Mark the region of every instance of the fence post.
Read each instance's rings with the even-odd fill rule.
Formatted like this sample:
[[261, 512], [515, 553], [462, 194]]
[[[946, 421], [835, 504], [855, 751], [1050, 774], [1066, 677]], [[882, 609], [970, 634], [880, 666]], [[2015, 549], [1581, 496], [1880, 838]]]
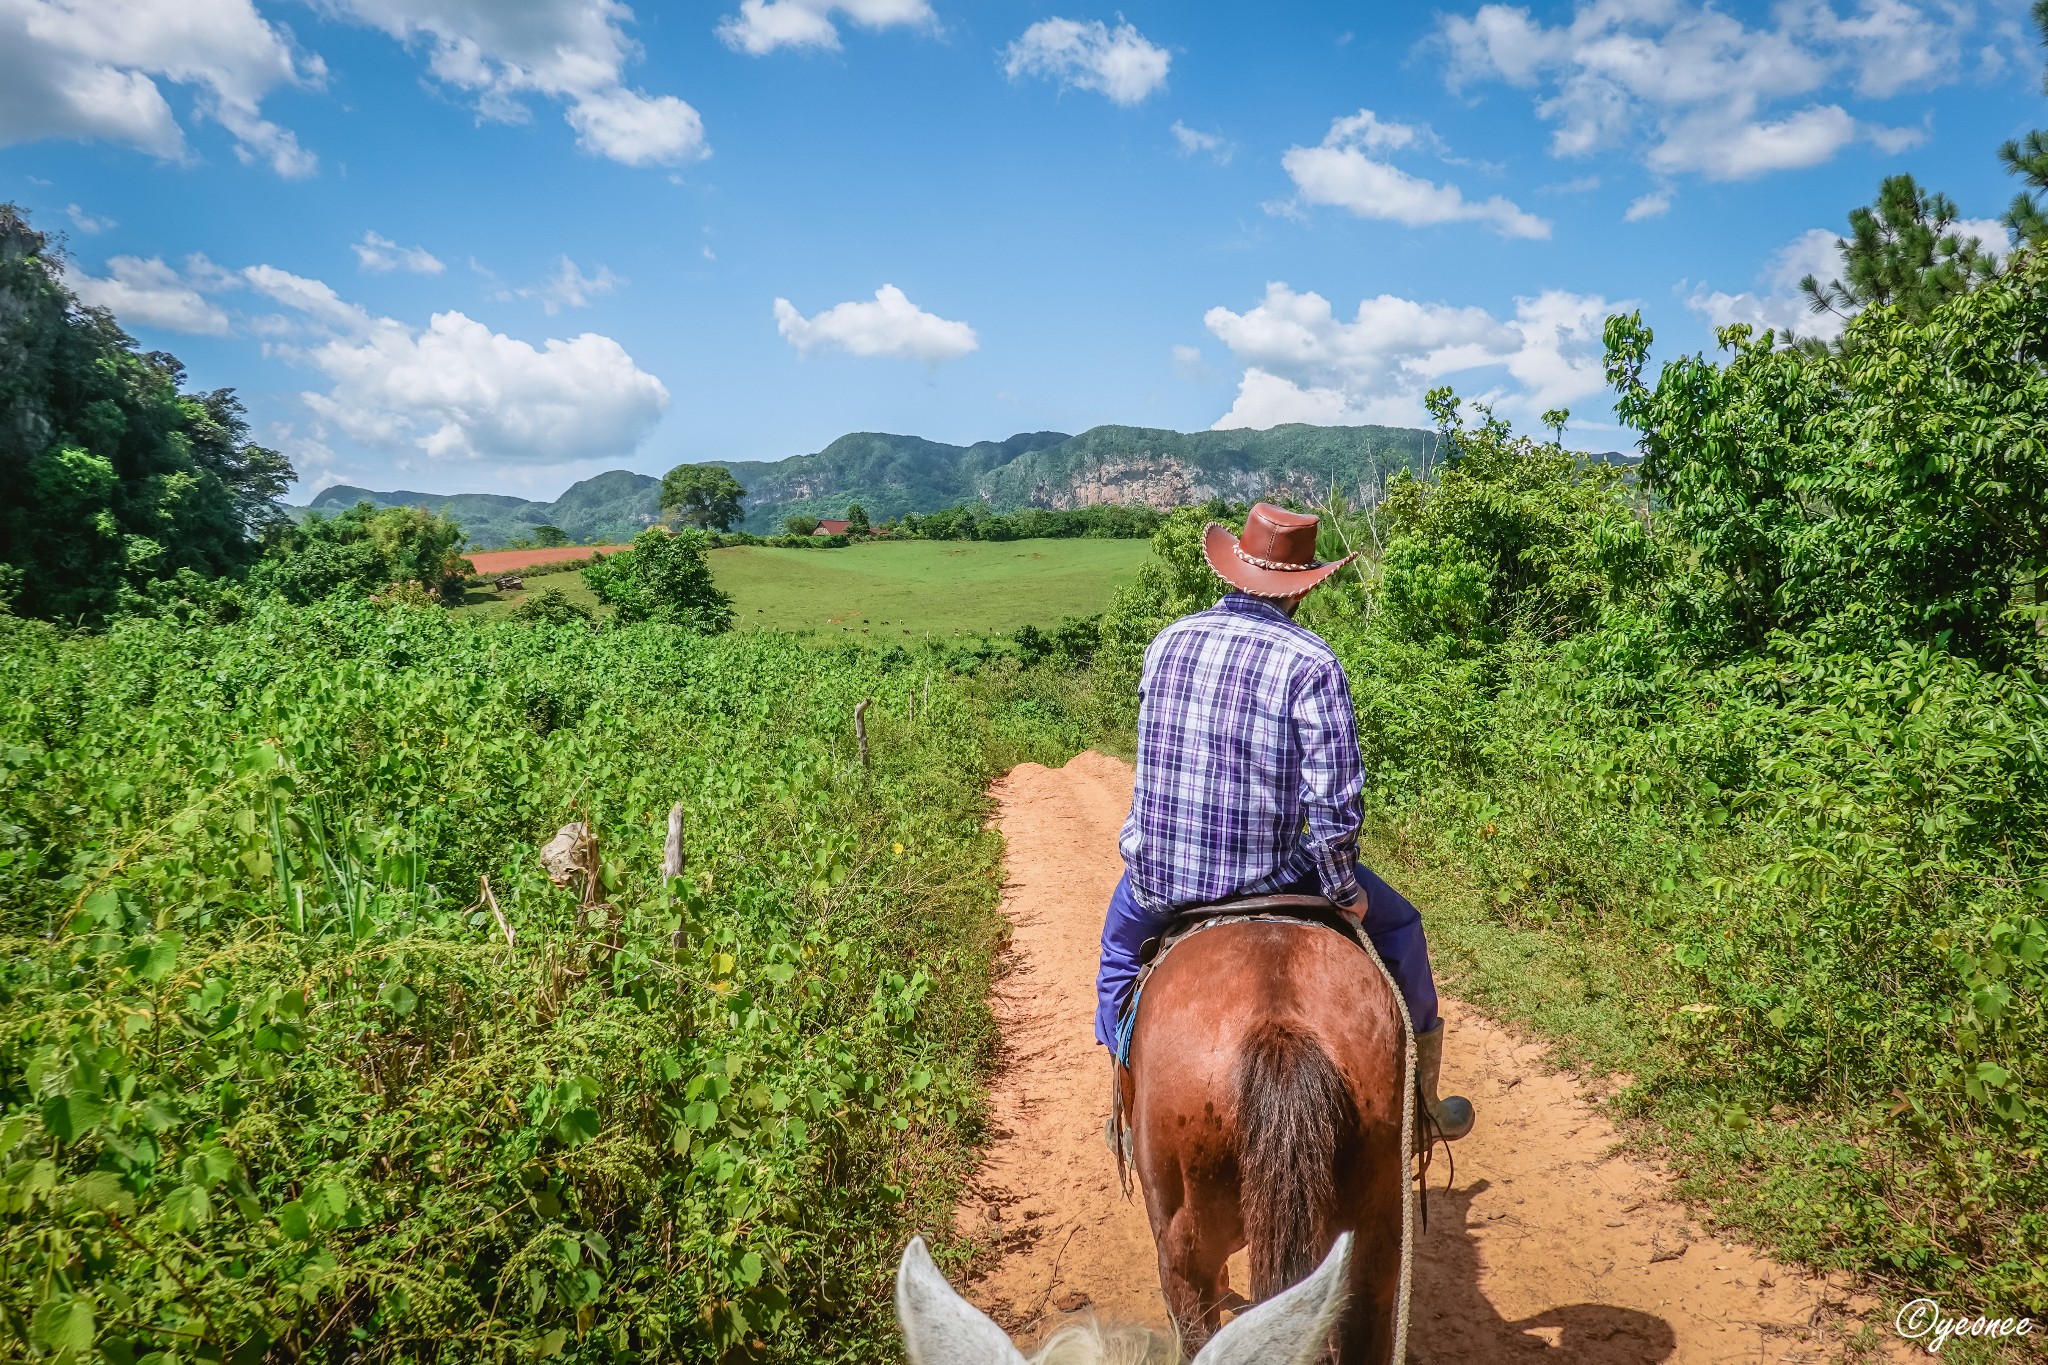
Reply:
[[860, 762], [865, 768], [870, 762], [868, 738], [863, 715], [871, 702], [871, 698], [863, 698], [856, 706], [854, 712], [854, 722], [858, 744]]

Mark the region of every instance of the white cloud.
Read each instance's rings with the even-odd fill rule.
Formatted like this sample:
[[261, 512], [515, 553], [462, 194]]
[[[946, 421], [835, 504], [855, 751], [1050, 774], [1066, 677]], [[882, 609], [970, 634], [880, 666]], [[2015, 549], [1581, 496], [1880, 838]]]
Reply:
[[404, 247], [372, 230], [365, 232], [362, 242], [352, 245], [361, 269], [376, 273], [403, 270], [410, 273], [438, 275], [445, 270], [444, 263], [420, 246]]
[[1715, 180], [1737, 180], [1820, 164], [1859, 139], [1893, 151], [1920, 139], [1917, 130], [1892, 128], [1857, 119], [1837, 102], [1810, 98], [1830, 86], [1875, 99], [1955, 81], [1962, 72], [1962, 41], [1975, 22], [1971, 9], [1939, 0], [1852, 0], [1854, 13], [1839, 15], [1832, 0], [1789, 0], [1772, 8], [1769, 24], [1754, 28], [1702, 0], [1580, 0], [1568, 21], [1548, 26], [1523, 7], [1494, 3], [1440, 20], [1438, 37], [1448, 51], [1447, 82], [1454, 91], [1490, 79], [1535, 92], [1537, 115], [1553, 125], [1552, 154], [1571, 157], [1631, 143], [1639, 145], [1647, 165], [1664, 172], [1693, 171]]
[[68, 269], [65, 282], [84, 303], [109, 310], [125, 326], [142, 326], [195, 335], [226, 335], [231, 328], [227, 313], [203, 296], [191, 282], [157, 256], [146, 259], [123, 254], [109, 260], [107, 277], [97, 278]]
[[1976, 238], [1983, 250], [2000, 259], [2010, 254], [2014, 244], [2008, 228], [2002, 221], [1990, 219], [1958, 219], [1952, 225], [1948, 235], [1960, 238]]
[[[455, 310], [434, 314], [424, 329], [367, 313], [321, 281], [260, 264], [241, 273], [246, 286], [300, 315], [298, 335], [272, 343], [271, 354], [322, 373], [332, 387], [300, 395], [315, 418], [310, 439], [324, 444], [337, 432], [360, 444], [390, 450], [418, 450], [430, 458], [546, 464], [625, 457], [645, 438], [669, 404], [669, 393], [657, 378], [641, 370], [615, 340], [592, 332], [535, 346], [493, 330]], [[287, 327], [272, 327], [273, 335], [287, 336]]]
[[1336, 119], [1322, 143], [1315, 147], [1290, 147], [1281, 162], [1306, 202], [1343, 207], [1359, 217], [1381, 219], [1414, 226], [1460, 221], [1482, 221], [1504, 236], [1542, 239], [1550, 236], [1550, 224], [1497, 194], [1483, 201], [1468, 201], [1456, 185], [1438, 184], [1402, 170], [1378, 154], [1420, 147], [1435, 149], [1437, 140], [1426, 128], [1381, 120], [1370, 110], [1361, 109], [1358, 114]]
[[474, 94], [479, 117], [497, 122], [525, 122], [530, 116], [524, 98], [534, 93], [566, 104], [565, 116], [586, 151], [631, 166], [685, 163], [708, 154], [701, 116], [690, 104], [673, 95], [650, 95], [625, 85], [624, 68], [639, 52], [622, 27], [633, 15], [622, 0], [327, 0], [328, 5], [404, 42], [427, 44], [429, 69], [443, 83]]
[[894, 26], [929, 27], [937, 21], [927, 0], [742, 0], [739, 14], [726, 16], [716, 28], [720, 38], [734, 49], [754, 56], [764, 55], [782, 47], [839, 49], [839, 33], [833, 17], [836, 12], [855, 25], [873, 30]]
[[1709, 290], [1701, 284], [1686, 299], [1687, 306], [1717, 328], [1743, 322], [1758, 330], [1775, 329], [1781, 337], [1793, 334], [1827, 339], [1839, 335], [1846, 321], [1831, 313], [1814, 313], [1799, 286], [1802, 279], [1810, 274], [1824, 283], [1839, 276], [1842, 266], [1837, 234], [1824, 228], [1808, 229], [1774, 253], [1758, 280], [1758, 289], [1734, 294]]
[[1168, 50], [1150, 43], [1127, 21], [1112, 30], [1100, 20], [1087, 22], [1052, 17], [1032, 25], [1007, 48], [1005, 71], [1012, 80], [1027, 75], [1056, 79], [1063, 86], [1099, 92], [1121, 106], [1139, 103], [1165, 83], [1171, 60]]
[[285, 30], [262, 19], [251, 0], [0, 0], [0, 145], [48, 138], [97, 139], [120, 143], [175, 161], [191, 156], [185, 133], [158, 82], [193, 88], [196, 113], [229, 131], [241, 160], [266, 163], [281, 176], [311, 175], [318, 159], [298, 145], [294, 134], [263, 118], [261, 105], [279, 86], [318, 86], [326, 72], [318, 57], [298, 51]]
[[946, 320], [914, 306], [899, 288], [889, 283], [877, 290], [873, 301], [845, 301], [807, 319], [784, 297], [774, 300], [774, 314], [780, 334], [803, 354], [817, 347], [836, 347], [856, 356], [918, 359], [930, 365], [963, 357], [979, 348], [978, 338], [973, 328], [964, 322]]
[[496, 332], [458, 312], [435, 313], [423, 331], [381, 318], [367, 336], [333, 339], [308, 353], [308, 361], [334, 383], [329, 392], [302, 395], [314, 414], [358, 442], [389, 448], [415, 446], [434, 459], [485, 459], [548, 464], [626, 455], [646, 437], [669, 404], [669, 393], [657, 378], [639, 369], [617, 341], [594, 333], [546, 341], [541, 348]]
[[595, 276], [585, 275], [567, 255], [562, 255], [556, 273], [538, 289], [546, 313], [552, 316], [564, 308], [578, 308], [588, 306], [592, 299], [613, 292], [624, 280], [602, 265], [598, 266]]
[[76, 229], [88, 235], [96, 235], [117, 226], [116, 222], [108, 218], [96, 216], [82, 209], [79, 204], [67, 204], [66, 213]]
[[335, 290], [323, 281], [297, 275], [265, 263], [245, 269], [240, 276], [246, 287], [279, 304], [299, 312], [325, 328], [351, 334], [367, 333], [376, 326], [377, 320], [361, 307], [341, 299]]
[[1644, 194], [1631, 201], [1624, 213], [1624, 221], [1635, 222], [1657, 218], [1666, 215], [1673, 204], [1673, 196], [1669, 190], [1655, 190]]
[[[1773, 329], [1782, 335], [1831, 339], [1843, 332], [1847, 319], [1833, 312], [1814, 312], [1799, 283], [1808, 275], [1825, 285], [1839, 278], [1844, 270], [1838, 233], [1815, 227], [1804, 232], [1773, 253], [1751, 290], [1733, 294], [1696, 286], [1686, 299], [1687, 306], [1716, 327], [1743, 322], [1758, 330]], [[1997, 220], [1967, 219], [1953, 223], [1945, 236], [1977, 239], [1982, 249], [2001, 259], [2012, 250], [2013, 242], [2005, 225]]]
[[1267, 427], [1283, 422], [1412, 424], [1423, 418], [1422, 393], [1451, 376], [1478, 374], [1482, 388], [1468, 395], [1496, 403], [1504, 414], [1532, 419], [1543, 409], [1570, 403], [1603, 389], [1601, 330], [1606, 316], [1628, 305], [1556, 290], [1517, 299], [1513, 318], [1499, 318], [1483, 308], [1427, 303], [1385, 294], [1362, 301], [1352, 321], [1340, 320], [1324, 297], [1274, 282], [1258, 305], [1241, 314], [1218, 306], [1205, 314], [1205, 325], [1246, 365], [1236, 402], [1215, 427]]
[[1209, 156], [1219, 165], [1228, 164], [1234, 153], [1236, 145], [1217, 134], [1202, 131], [1188, 127], [1183, 121], [1175, 120], [1170, 129], [1183, 155], [1190, 156], [1200, 154]]

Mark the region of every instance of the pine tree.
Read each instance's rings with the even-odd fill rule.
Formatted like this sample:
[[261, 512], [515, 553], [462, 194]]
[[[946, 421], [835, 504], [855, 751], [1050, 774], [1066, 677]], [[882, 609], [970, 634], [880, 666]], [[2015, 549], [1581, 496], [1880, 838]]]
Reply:
[[[2048, 130], [2034, 129], [2020, 139], [2008, 140], [1999, 148], [1998, 155], [2010, 173], [2020, 177], [2028, 187], [2016, 196], [2003, 220], [2024, 244], [2037, 245], [2048, 240], [2048, 198], [2044, 198], [2044, 191], [2048, 191]], [[2035, 0], [2032, 13], [2044, 47], [2048, 47], [2048, 0]], [[2043, 91], [2048, 94], [2048, 71], [2043, 72]]]

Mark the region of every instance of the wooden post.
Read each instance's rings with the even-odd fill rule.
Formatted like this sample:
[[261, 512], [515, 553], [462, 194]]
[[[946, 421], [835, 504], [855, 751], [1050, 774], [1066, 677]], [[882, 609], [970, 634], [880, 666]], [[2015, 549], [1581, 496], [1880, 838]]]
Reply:
[[925, 678], [923, 696], [923, 709], [928, 718], [930, 706], [930, 691], [931, 675], [928, 669]]
[[682, 875], [684, 868], [684, 857], [682, 840], [684, 809], [682, 803], [678, 802], [673, 805], [668, 818], [668, 826], [663, 865], [664, 883]]
[[854, 722], [858, 744], [860, 762], [865, 768], [870, 762], [868, 739], [864, 719], [864, 714], [872, 699], [864, 698], [856, 706], [854, 712]]

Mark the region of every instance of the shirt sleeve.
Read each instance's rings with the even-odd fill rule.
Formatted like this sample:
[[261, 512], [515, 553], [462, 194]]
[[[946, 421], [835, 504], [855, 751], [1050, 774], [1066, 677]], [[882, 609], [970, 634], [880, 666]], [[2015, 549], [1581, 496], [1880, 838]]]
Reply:
[[1358, 834], [1362, 818], [1363, 767], [1351, 695], [1341, 666], [1334, 659], [1308, 673], [1299, 684], [1294, 707], [1294, 724], [1301, 755], [1301, 777], [1306, 815], [1306, 844], [1313, 857], [1323, 892], [1334, 903], [1349, 907], [1359, 899], [1360, 889], [1356, 876]]

